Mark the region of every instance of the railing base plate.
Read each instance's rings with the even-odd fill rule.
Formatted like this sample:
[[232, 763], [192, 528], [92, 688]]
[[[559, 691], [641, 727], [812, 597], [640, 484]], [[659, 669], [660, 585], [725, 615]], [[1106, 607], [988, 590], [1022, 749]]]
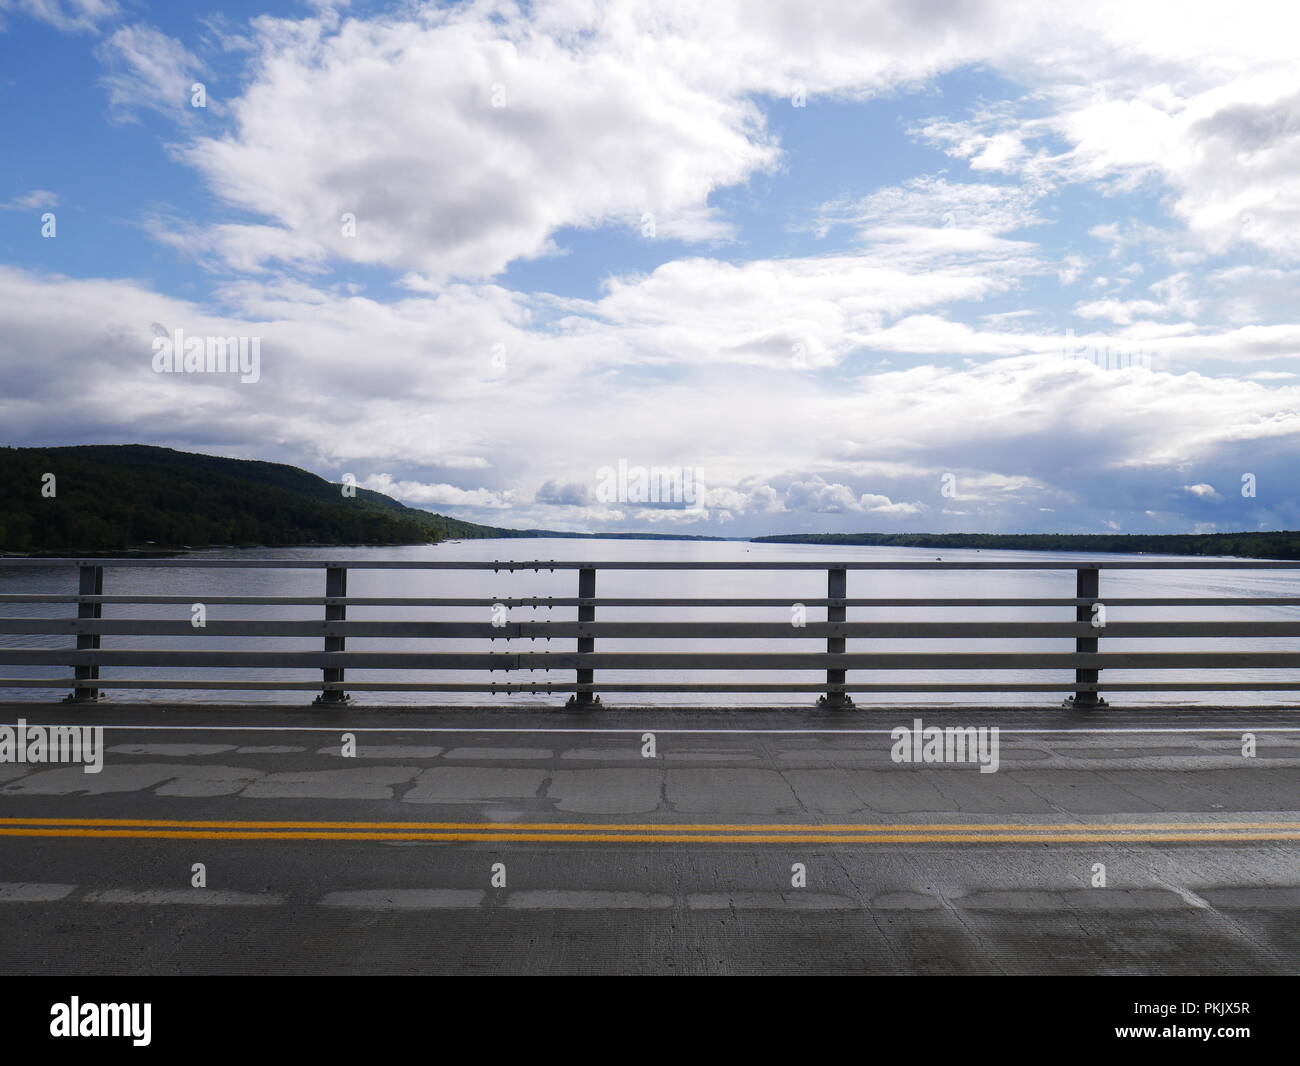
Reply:
[[1084, 709], [1103, 708], [1111, 706], [1108, 702], [1094, 694], [1086, 694], [1094, 697], [1090, 699], [1082, 698], [1079, 696], [1069, 697], [1064, 700], [1062, 706], [1069, 708]]
[[317, 696], [313, 701], [313, 706], [346, 706], [353, 703], [353, 698], [347, 694], [328, 694]]
[[599, 695], [596, 695], [589, 700], [583, 701], [576, 694], [570, 696], [565, 705], [565, 709], [584, 708], [591, 708], [603, 706]]
[[856, 707], [851, 697], [846, 694], [839, 693], [822, 695], [817, 702], [818, 709], [850, 709]]
[[93, 696], [88, 696], [77, 694], [65, 696], [61, 702], [65, 704], [95, 704], [107, 701], [107, 696], [101, 693]]

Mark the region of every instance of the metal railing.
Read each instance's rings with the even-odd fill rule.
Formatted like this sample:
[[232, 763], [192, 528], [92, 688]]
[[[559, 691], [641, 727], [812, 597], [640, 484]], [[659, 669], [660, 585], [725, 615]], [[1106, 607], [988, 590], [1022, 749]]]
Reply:
[[[108, 689], [266, 690], [317, 691], [317, 705], [346, 704], [348, 690], [379, 692], [571, 693], [570, 706], [597, 706], [600, 692], [820, 693], [820, 706], [852, 707], [851, 693], [962, 692], [1071, 692], [1074, 706], [1099, 706], [1103, 691], [1298, 691], [1300, 680], [1101, 681], [1102, 670], [1300, 670], [1300, 647], [1283, 651], [1102, 651], [1098, 643], [1108, 638], [1300, 638], [1300, 619], [1279, 621], [1105, 621], [1104, 607], [1300, 606], [1300, 596], [1102, 597], [1101, 570], [1300, 570], [1300, 561], [1213, 560], [706, 562], [461, 561], [234, 559], [60, 559], [6, 558], [0, 568], [78, 567], [78, 592], [0, 594], [0, 604], [75, 603], [76, 617], [0, 617], [0, 635], [74, 635], [76, 649], [0, 648], [0, 667], [71, 666], [74, 677], [0, 679], [0, 688], [72, 688], [71, 702], [94, 702]], [[820, 571], [826, 574], [826, 597], [799, 599], [805, 607], [827, 608], [827, 621], [599, 621], [600, 608], [792, 608], [790, 597], [657, 598], [596, 596], [597, 575], [601, 571]], [[195, 604], [196, 596], [105, 594], [104, 571], [127, 568], [324, 570], [323, 596], [203, 595], [203, 605], [322, 606], [321, 620], [249, 619], [206, 622], [200, 629], [185, 619], [103, 618], [104, 605]], [[358, 597], [346, 592], [350, 570], [578, 571], [577, 597]], [[1074, 596], [991, 598], [865, 598], [848, 596], [849, 571], [1074, 571]], [[421, 608], [577, 607], [577, 621], [349, 621], [349, 606]], [[1074, 610], [1072, 621], [847, 621], [849, 608], [1054, 607]], [[348, 638], [420, 640], [575, 638], [577, 650], [536, 652], [348, 651]], [[825, 652], [596, 651], [596, 641], [664, 639], [825, 639]], [[825, 671], [825, 682], [597, 682], [597, 671]], [[170, 668], [321, 670], [321, 681], [102, 678], [101, 668]], [[939, 638], [958, 642], [982, 639], [1075, 639], [1074, 651], [891, 652], [875, 642]], [[352, 669], [396, 671], [573, 671], [573, 681], [345, 681]], [[201, 642], [212, 637], [317, 638], [324, 642], [320, 651], [204, 649]], [[105, 648], [102, 639], [124, 636], [193, 637], [198, 647], [185, 650]], [[971, 681], [970, 674], [997, 671], [1073, 670], [1074, 682]], [[893, 683], [879, 675], [910, 670], [951, 672], [952, 682]], [[846, 651], [848, 640], [871, 641], [871, 651]], [[848, 671], [871, 671], [874, 681], [848, 681]]]

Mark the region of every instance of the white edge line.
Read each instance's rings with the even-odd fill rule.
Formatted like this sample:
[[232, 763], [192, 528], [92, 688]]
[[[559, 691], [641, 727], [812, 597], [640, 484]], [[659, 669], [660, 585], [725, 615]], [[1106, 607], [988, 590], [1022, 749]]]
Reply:
[[[671, 735], [892, 735], [893, 729], [782, 729], [690, 728], [520, 727], [349, 726], [253, 725], [228, 726], [216, 725], [146, 725], [104, 724], [81, 721], [73, 723], [28, 723], [29, 727], [57, 728], [61, 727], [102, 728], [108, 731], [150, 731], [259, 732], [388, 733], [520, 734], [640, 734], [649, 733]], [[1134, 734], [1183, 734], [1300, 733], [1300, 727], [1243, 725], [1236, 727], [1194, 727], [1076, 728], [1072, 729], [997, 727], [1002, 734], [1047, 735]]]

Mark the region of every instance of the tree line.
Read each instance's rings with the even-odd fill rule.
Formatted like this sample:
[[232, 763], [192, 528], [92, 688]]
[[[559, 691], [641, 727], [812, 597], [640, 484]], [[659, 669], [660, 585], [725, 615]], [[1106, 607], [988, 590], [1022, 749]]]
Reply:
[[786, 534], [753, 538], [756, 542], [944, 548], [1169, 554], [1195, 556], [1225, 556], [1283, 560], [1300, 559], [1300, 531], [1198, 534], [1070, 534], [914, 533]]

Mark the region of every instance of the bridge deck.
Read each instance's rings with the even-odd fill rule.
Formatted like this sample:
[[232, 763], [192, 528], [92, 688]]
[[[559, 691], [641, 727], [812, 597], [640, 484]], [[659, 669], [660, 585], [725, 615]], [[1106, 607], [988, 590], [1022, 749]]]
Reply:
[[[0, 706], [0, 722], [105, 724], [104, 770], [0, 764], [0, 970], [10, 973], [734, 973], [1278, 974], [1296, 972], [1300, 901], [1300, 712], [1274, 709], [1052, 711], [932, 708], [843, 712], [648, 709], [598, 712], [271, 708], [170, 705], [65, 707], [27, 703]], [[889, 731], [920, 716], [929, 725], [1000, 726], [1000, 768], [893, 762]], [[340, 757], [342, 733], [356, 735], [357, 757]], [[1256, 733], [1257, 757], [1242, 757], [1243, 732]], [[205, 864], [207, 888], [191, 887], [193, 863]], [[807, 887], [791, 887], [793, 865], [807, 869]], [[644, 732], [655, 733], [655, 757], [643, 758]], [[1106, 866], [1107, 887], [1093, 887], [1098, 862]], [[505, 886], [491, 884], [496, 863], [504, 864]]]

